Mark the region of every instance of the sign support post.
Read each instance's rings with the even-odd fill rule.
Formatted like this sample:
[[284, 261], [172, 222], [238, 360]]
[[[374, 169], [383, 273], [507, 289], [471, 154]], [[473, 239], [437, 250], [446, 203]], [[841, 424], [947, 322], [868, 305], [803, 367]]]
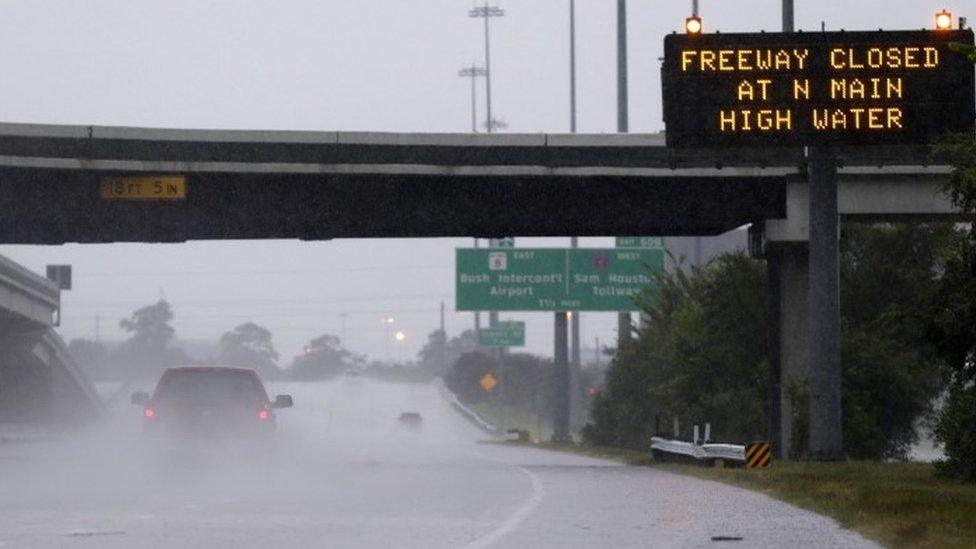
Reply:
[[[571, 372], [570, 385], [570, 413], [571, 425], [573, 429], [579, 428], [585, 420], [582, 413], [581, 390], [581, 369], [580, 346], [580, 312], [575, 310], [569, 313], [570, 336], [569, 340], [570, 350], [569, 356]], [[571, 237], [571, 248], [578, 248], [578, 237]]]
[[834, 461], [843, 459], [843, 434], [841, 397], [840, 322], [839, 245], [839, 219], [837, 207], [836, 162], [832, 148], [828, 146], [808, 147], [809, 205], [809, 321], [810, 414], [809, 451], [813, 460]]
[[[629, 133], [628, 68], [627, 63], [627, 7], [626, 0], [617, 0], [617, 116], [617, 133]], [[618, 348], [622, 347], [625, 341], [630, 339], [632, 321], [630, 312], [618, 312]]]
[[555, 345], [554, 368], [553, 401], [553, 442], [565, 442], [570, 441], [569, 426], [570, 404], [569, 400], [570, 386], [570, 374], [568, 360], [568, 332], [567, 312], [555, 312]]

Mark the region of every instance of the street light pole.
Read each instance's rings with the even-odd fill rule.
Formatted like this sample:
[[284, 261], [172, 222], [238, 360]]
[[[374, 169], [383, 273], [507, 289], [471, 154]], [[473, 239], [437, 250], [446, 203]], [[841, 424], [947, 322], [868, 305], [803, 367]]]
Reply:
[[384, 345], [386, 356], [387, 362], [391, 362], [392, 358], [390, 352], [390, 341], [391, 337], [390, 332], [390, 327], [396, 320], [392, 317], [382, 317], [381, 320], [385, 327], [385, 335], [384, 339], [385, 343]]
[[628, 95], [627, 72], [627, 36], [626, 23], [627, 13], [626, 0], [617, 0], [617, 96], [618, 120], [617, 129], [619, 133], [627, 133], [629, 125], [628, 120]]
[[486, 81], [486, 131], [492, 134], [496, 125], [492, 115], [491, 79], [489, 19], [492, 17], [500, 17], [504, 16], [504, 10], [495, 6], [490, 6], [486, 0], [483, 6], [472, 8], [469, 12], [469, 17], [479, 17], [484, 19], [485, 62], [484, 66]]
[[458, 77], [469, 77], [471, 85], [471, 124], [473, 133], [477, 133], [476, 80], [478, 76], [487, 76], [487, 71], [482, 67], [478, 67], [473, 63], [469, 66], [465, 67], [458, 72]]
[[576, 63], [575, 30], [575, 0], [569, 0], [570, 24], [570, 133], [576, 133], [577, 129], [576, 85]]

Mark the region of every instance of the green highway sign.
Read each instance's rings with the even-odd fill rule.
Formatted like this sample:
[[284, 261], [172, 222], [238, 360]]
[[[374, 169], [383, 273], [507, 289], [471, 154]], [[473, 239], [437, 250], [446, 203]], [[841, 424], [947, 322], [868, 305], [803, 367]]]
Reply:
[[626, 237], [616, 237], [615, 247], [619, 248], [659, 249], [665, 248], [663, 237], [649, 237], [630, 236]]
[[505, 238], [491, 239], [490, 238], [489, 245], [490, 248], [515, 248], [515, 237], [503, 237]]
[[456, 249], [456, 309], [460, 311], [630, 311], [638, 310], [633, 297], [654, 283], [651, 272], [661, 272], [664, 268], [664, 251], [660, 249], [515, 248], [506, 250], [492, 249]]
[[525, 345], [525, 323], [520, 321], [508, 321], [499, 323], [493, 327], [479, 329], [477, 333], [478, 341], [479, 345], [485, 347], [516, 347]]

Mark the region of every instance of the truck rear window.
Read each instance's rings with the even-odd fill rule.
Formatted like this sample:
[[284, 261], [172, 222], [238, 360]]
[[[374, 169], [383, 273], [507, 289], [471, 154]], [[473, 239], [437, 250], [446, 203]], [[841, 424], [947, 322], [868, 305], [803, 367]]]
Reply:
[[260, 381], [254, 372], [242, 370], [215, 369], [190, 369], [170, 370], [164, 373], [157, 386], [154, 396], [154, 400], [193, 400], [255, 402], [263, 402], [269, 399]]

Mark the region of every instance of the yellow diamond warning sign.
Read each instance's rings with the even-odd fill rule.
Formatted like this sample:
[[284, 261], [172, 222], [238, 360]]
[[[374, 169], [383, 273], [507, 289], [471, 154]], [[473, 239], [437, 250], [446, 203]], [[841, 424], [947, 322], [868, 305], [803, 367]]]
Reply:
[[489, 373], [487, 373], [480, 379], [479, 383], [485, 391], [490, 392], [498, 383], [497, 379]]

